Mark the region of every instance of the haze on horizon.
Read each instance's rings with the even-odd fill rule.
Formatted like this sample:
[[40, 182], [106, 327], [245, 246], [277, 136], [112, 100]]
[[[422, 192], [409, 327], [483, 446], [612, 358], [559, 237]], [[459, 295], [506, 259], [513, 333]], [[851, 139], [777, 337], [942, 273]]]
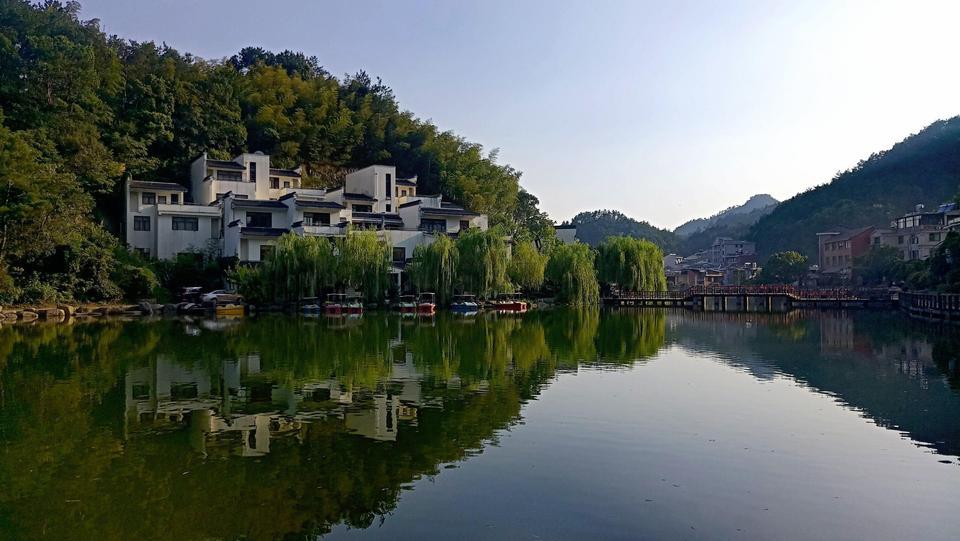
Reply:
[[707, 216], [762, 192], [782, 200], [820, 183], [936, 120], [960, 114], [960, 73], [955, 68], [955, 21], [960, 19], [960, 2], [728, 2], [721, 6], [703, 2], [632, 2], [625, 0], [590, 3], [563, 1], [402, 2], [210, 1], [162, 0], [147, 3], [112, 0], [82, 0], [82, 19], [99, 18], [105, 32], [138, 41], [153, 40], [208, 59], [229, 57], [247, 45], [277, 51], [288, 49], [316, 56], [327, 70], [338, 75], [364, 70], [392, 87], [403, 108], [499, 153], [499, 161], [523, 170], [522, 185], [541, 199], [541, 207], [559, 222], [583, 210], [613, 209], [670, 229], [692, 218]]

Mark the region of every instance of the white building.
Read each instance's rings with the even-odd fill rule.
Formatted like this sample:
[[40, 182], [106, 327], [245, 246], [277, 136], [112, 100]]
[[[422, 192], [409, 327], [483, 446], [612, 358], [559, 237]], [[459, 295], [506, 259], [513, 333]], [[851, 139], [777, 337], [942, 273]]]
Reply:
[[195, 158], [190, 167], [190, 190], [176, 183], [129, 180], [125, 188], [126, 239], [131, 247], [150, 257], [164, 259], [175, 257], [178, 253], [213, 248], [220, 256], [244, 262], [259, 262], [265, 257], [281, 235], [291, 232], [301, 235], [330, 237], [343, 236], [349, 226], [374, 230], [393, 247], [393, 260], [400, 266], [412, 257], [415, 246], [430, 244], [440, 234], [455, 235], [468, 228], [488, 229], [487, 217], [442, 200], [442, 195], [418, 195], [417, 178], [399, 179], [394, 166], [372, 165], [346, 175], [344, 186], [330, 190], [302, 188], [300, 169], [271, 168], [269, 156], [258, 152], [242, 154], [229, 161], [209, 159], [205, 153]]

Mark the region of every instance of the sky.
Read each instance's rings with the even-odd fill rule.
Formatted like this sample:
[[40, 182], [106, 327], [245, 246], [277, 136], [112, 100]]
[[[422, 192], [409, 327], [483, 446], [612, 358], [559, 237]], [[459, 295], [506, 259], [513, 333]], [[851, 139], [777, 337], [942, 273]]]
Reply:
[[768, 193], [781, 200], [820, 183], [939, 119], [960, 115], [960, 70], [956, 69], [956, 21], [960, 19], [960, 2], [811, 1], [693, 2], [488, 0], [478, 1], [288, 1], [82, 0], [82, 19], [99, 18], [105, 32], [138, 41], [153, 40], [208, 59], [228, 58], [247, 45], [278, 51], [288, 49], [316, 56], [328, 72], [340, 75], [363, 70], [390, 85], [403, 108], [490, 149], [499, 149], [498, 160], [522, 171], [521, 184], [540, 199], [542, 207], [559, 223], [583, 210], [612, 209], [668, 229], [742, 202], [755, 193]]

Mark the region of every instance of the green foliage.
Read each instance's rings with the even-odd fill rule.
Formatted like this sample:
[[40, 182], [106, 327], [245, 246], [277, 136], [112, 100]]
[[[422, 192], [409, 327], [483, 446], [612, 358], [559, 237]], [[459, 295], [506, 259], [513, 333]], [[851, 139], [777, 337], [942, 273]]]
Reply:
[[601, 282], [615, 284], [626, 291], [666, 291], [666, 280], [661, 249], [651, 242], [629, 237], [608, 237], [599, 247], [596, 261], [597, 273]]
[[223, 288], [223, 270], [216, 250], [216, 246], [212, 245], [203, 251], [186, 251], [179, 253], [172, 259], [153, 262], [153, 268], [161, 287], [169, 297], [175, 298], [183, 287], [201, 287], [207, 290]]
[[807, 257], [795, 251], [777, 252], [769, 257], [757, 278], [758, 282], [764, 284], [792, 284], [801, 282], [807, 271]]
[[[401, 109], [390, 87], [362, 72], [339, 79], [326, 72], [314, 57], [291, 51], [276, 53], [248, 47], [227, 61], [207, 61], [152, 42], [138, 43], [104, 35], [97, 21], [80, 22], [78, 3], [50, 1], [36, 5], [23, 0], [0, 2], [0, 105], [5, 115], [0, 118], [0, 260], [14, 283], [10, 291], [38, 279], [38, 269], [65, 268], [64, 255], [76, 258], [102, 244], [85, 242], [103, 227], [119, 224], [121, 208], [120, 178], [126, 173], [147, 181], [183, 178], [189, 162], [204, 150], [215, 158], [228, 158], [242, 151], [264, 150], [281, 168], [303, 165], [307, 184], [331, 184], [342, 180], [343, 171], [376, 163], [395, 165], [402, 175], [418, 175], [420, 193], [437, 193], [490, 216], [491, 221], [524, 238], [548, 237], [549, 221], [536, 207], [536, 197], [519, 194], [519, 171], [497, 162], [496, 154]], [[84, 285], [62, 276], [42, 280], [67, 297], [121, 294], [116, 284]]]
[[514, 245], [508, 267], [508, 272], [511, 282], [522, 290], [528, 292], [538, 291], [543, 285], [546, 266], [549, 257], [538, 250], [533, 241], [519, 241]]
[[305, 297], [317, 297], [325, 289], [336, 285], [338, 261], [332, 244], [328, 238], [299, 236], [293, 233], [287, 233], [280, 238], [271, 253], [261, 265], [265, 285], [269, 287], [274, 300], [285, 301], [298, 301]]
[[920, 262], [909, 262], [906, 268], [907, 282], [910, 287], [916, 289], [930, 289], [952, 293], [960, 293], [960, 233], [951, 231], [926, 261]]
[[407, 270], [414, 288], [420, 292], [431, 292], [435, 293], [440, 304], [448, 304], [454, 292], [458, 271], [459, 252], [455, 243], [447, 235], [438, 235], [435, 241], [429, 245], [420, 245], [415, 248], [412, 261], [408, 266]]
[[351, 231], [347, 232], [346, 236], [338, 240], [337, 248], [338, 256], [337, 264], [339, 283], [344, 286], [362, 291], [365, 300], [373, 302], [382, 301], [386, 291], [389, 287], [391, 247], [385, 242], [379, 239], [376, 232], [368, 230]]
[[613, 236], [625, 236], [649, 240], [665, 251], [669, 252], [677, 250], [681, 243], [680, 238], [671, 231], [657, 228], [646, 222], [641, 222], [626, 216], [620, 212], [611, 210], [600, 210], [589, 212], [581, 212], [574, 217], [571, 223], [577, 227], [577, 239], [592, 246], [597, 246], [607, 238]]
[[473, 228], [460, 233], [456, 241], [456, 246], [459, 258], [457, 267], [459, 280], [463, 290], [471, 292], [482, 298], [486, 298], [511, 290], [507, 274], [508, 250], [501, 231], [497, 228], [484, 231]]
[[556, 293], [560, 302], [572, 305], [590, 305], [599, 303], [599, 286], [594, 266], [594, 254], [588, 245], [579, 243], [559, 245], [551, 251], [550, 258], [545, 271], [545, 278]]
[[782, 250], [796, 249], [809, 256], [817, 255], [817, 233], [842, 227], [847, 228], [887, 224], [892, 218], [914, 209], [915, 205], [921, 203], [931, 207], [952, 199], [957, 190], [957, 173], [960, 169], [960, 116], [937, 121], [885, 151], [875, 153], [849, 170], [838, 174], [828, 183], [809, 190], [781, 203], [773, 212], [759, 220], [751, 229], [750, 240], [755, 240], [762, 255]]
[[901, 257], [901, 252], [892, 246], [878, 246], [874, 245], [865, 255], [854, 259], [853, 266], [853, 276], [865, 285], [883, 285], [904, 280], [907, 267]]

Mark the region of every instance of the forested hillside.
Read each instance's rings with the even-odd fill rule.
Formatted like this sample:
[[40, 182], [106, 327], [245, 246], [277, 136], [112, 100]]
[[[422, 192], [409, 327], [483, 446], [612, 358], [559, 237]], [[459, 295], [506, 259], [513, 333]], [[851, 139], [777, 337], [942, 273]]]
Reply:
[[5, 182], [0, 188], [0, 301], [4, 290], [44, 287], [37, 295], [88, 298], [118, 296], [117, 258], [124, 257], [116, 239], [107, 232], [116, 228], [120, 210], [120, 181], [127, 173], [144, 180], [186, 181], [188, 162], [205, 150], [214, 158], [227, 159], [243, 151], [264, 151], [278, 167], [305, 166], [307, 183], [329, 183], [326, 172], [378, 163], [396, 165], [400, 175], [418, 175], [423, 193], [437, 192], [490, 216], [492, 222], [519, 236], [545, 234], [550, 222], [536, 207], [537, 199], [519, 190], [519, 172], [496, 161], [496, 154], [402, 110], [389, 86], [363, 72], [338, 78], [325, 71], [317, 58], [293, 51], [275, 53], [248, 47], [229, 60], [205, 60], [168, 47], [105, 36], [97, 21], [79, 21], [77, 2], [46, 2], [36, 7], [23, 0], [0, 1], [0, 176]]
[[732, 206], [710, 217], [691, 220], [674, 229], [674, 233], [685, 238], [702, 232], [712, 227], [728, 227], [746, 225], [752, 225], [762, 216], [772, 211], [779, 202], [768, 194], [758, 194], [751, 197], [741, 205]]
[[813, 188], [779, 204], [773, 212], [762, 218], [751, 228], [749, 236], [758, 243], [758, 249], [763, 256], [782, 250], [798, 250], [809, 256], [816, 256], [816, 233], [831, 229], [872, 225], [884, 226], [894, 218], [921, 203], [930, 208], [955, 197], [960, 186], [960, 116], [932, 124], [885, 151], [874, 154], [851, 169], [835, 176], [830, 183]]
[[592, 246], [596, 246], [603, 242], [607, 237], [618, 236], [632, 237], [649, 240], [658, 246], [666, 253], [677, 250], [680, 246], [680, 240], [673, 232], [653, 226], [647, 222], [633, 219], [618, 211], [610, 210], [599, 210], [588, 212], [582, 212], [576, 215], [570, 222], [577, 227], [577, 239]]

